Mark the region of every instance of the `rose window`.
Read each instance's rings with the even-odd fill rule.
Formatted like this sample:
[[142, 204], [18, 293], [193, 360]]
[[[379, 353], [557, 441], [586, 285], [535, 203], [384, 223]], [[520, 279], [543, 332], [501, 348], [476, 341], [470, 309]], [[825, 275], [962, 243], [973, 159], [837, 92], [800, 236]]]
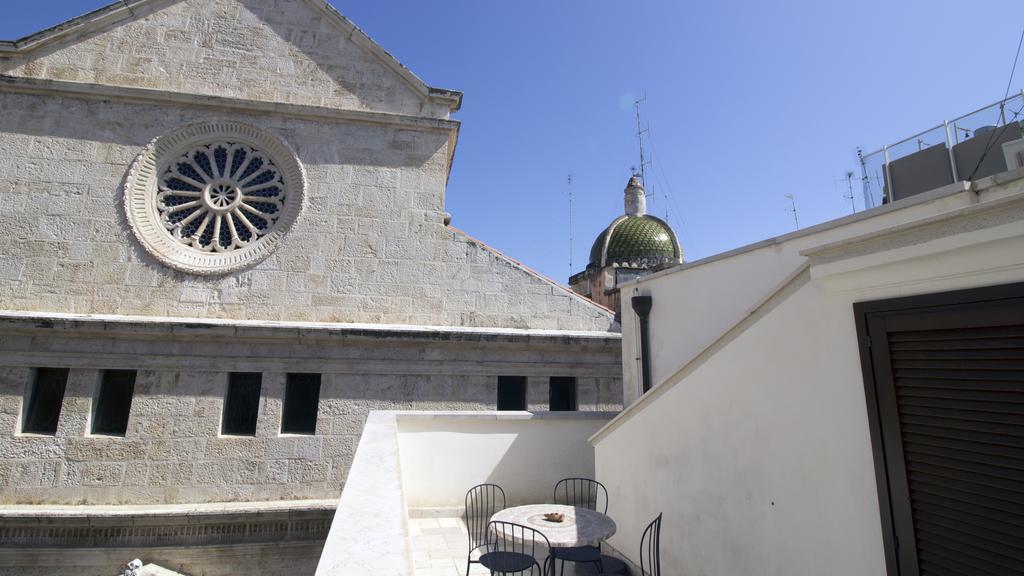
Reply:
[[219, 142], [190, 149], [168, 164], [160, 180], [157, 205], [163, 224], [177, 241], [202, 251], [229, 251], [244, 247], [271, 231], [277, 223], [283, 210], [285, 197], [283, 180], [277, 167], [257, 149], [231, 142]]
[[142, 153], [131, 170], [126, 188], [126, 211], [136, 235], [148, 251], [164, 263], [179, 269], [200, 274], [229, 272], [260, 260], [268, 255], [296, 218], [301, 205], [305, 183], [304, 173], [293, 152], [279, 139], [253, 127], [235, 123], [196, 124], [157, 139]]

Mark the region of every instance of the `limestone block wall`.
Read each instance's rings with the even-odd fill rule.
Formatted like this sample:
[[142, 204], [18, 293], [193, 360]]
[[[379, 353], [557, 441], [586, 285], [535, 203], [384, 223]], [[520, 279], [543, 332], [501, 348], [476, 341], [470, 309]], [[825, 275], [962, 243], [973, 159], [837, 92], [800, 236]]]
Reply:
[[[577, 376], [580, 410], [621, 410], [620, 347], [618, 336], [566, 336], [451, 332], [389, 333], [385, 331], [175, 324], [148, 322], [134, 323], [7, 318], [0, 323], [0, 504], [147, 504], [335, 498], [340, 495], [368, 410], [495, 410], [498, 375], [527, 375], [530, 410], [546, 410], [548, 376]], [[138, 370], [126, 436], [100, 437], [89, 434], [90, 415], [102, 369]], [[57, 433], [53, 436], [22, 434], [21, 419], [34, 367], [70, 367]], [[262, 387], [256, 437], [224, 437], [219, 432], [229, 372], [262, 372]], [[287, 372], [314, 372], [322, 375], [315, 436], [280, 434], [282, 402]]]
[[[0, 116], [0, 230], [0, 309], [31, 311], [207, 318], [473, 326], [575, 330], [607, 330], [614, 322], [609, 312], [528, 271], [442, 223], [451, 121], [367, 123], [331, 118], [311, 118], [280, 114], [237, 113], [197, 102], [133, 103], [44, 94], [10, 93], [0, 86], [0, 109], [17, 112]], [[231, 119], [259, 127], [287, 141], [305, 168], [308, 182], [304, 209], [274, 254], [254, 267], [222, 276], [196, 276], [172, 270], [153, 259], [132, 236], [123, 211], [123, 181], [134, 158], [150, 140], [188, 123]]]
[[85, 27], [47, 45], [7, 58], [0, 57], [0, 74], [26, 77], [144, 88], [247, 99], [446, 118], [449, 106], [428, 101], [406, 80], [364, 47], [351, 40], [349, 31], [330, 15], [333, 10], [320, 8], [325, 2], [316, 0], [157, 0], [148, 3], [132, 2], [136, 6], [110, 22]]

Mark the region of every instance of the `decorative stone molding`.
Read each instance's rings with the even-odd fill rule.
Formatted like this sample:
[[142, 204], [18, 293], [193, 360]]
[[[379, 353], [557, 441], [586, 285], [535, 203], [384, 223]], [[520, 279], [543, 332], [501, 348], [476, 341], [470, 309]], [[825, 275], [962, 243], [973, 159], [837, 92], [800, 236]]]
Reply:
[[305, 171], [293, 150], [281, 139], [267, 132], [245, 124], [225, 121], [189, 125], [153, 140], [135, 160], [126, 179], [124, 200], [127, 219], [136, 237], [144, 248], [164, 265], [189, 273], [207, 275], [230, 273], [259, 262], [271, 254], [295, 221], [303, 206], [306, 184]]
[[6, 514], [0, 508], [0, 547], [69, 547], [84, 548], [107, 547], [198, 546], [269, 542], [321, 540], [326, 538], [334, 513], [334, 509], [313, 507], [306, 509], [277, 510], [272, 508], [197, 514], [164, 513], [160, 514], [142, 513], [135, 515], [128, 513], [69, 516], [42, 510], [36, 515], [20, 514], [16, 516]]

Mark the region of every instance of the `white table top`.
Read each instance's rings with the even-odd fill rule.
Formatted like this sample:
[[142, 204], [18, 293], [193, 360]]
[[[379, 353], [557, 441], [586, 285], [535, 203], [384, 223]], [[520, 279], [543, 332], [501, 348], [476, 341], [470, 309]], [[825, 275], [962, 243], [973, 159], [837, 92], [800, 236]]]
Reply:
[[[616, 533], [616, 524], [609, 516], [586, 508], [549, 504], [515, 506], [501, 511], [491, 517], [492, 521], [512, 522], [538, 530], [548, 538], [552, 547], [568, 547], [594, 545]], [[551, 522], [545, 519], [544, 514], [553, 512], [565, 514], [562, 523]]]

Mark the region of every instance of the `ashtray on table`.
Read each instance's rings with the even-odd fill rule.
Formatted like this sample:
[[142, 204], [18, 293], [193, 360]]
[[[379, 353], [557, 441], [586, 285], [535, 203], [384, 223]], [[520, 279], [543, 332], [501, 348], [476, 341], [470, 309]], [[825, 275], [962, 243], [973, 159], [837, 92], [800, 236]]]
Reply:
[[550, 522], [554, 522], [559, 523], [564, 520], [564, 513], [552, 512], [554, 513], [546, 513], [543, 515], [545, 519]]

